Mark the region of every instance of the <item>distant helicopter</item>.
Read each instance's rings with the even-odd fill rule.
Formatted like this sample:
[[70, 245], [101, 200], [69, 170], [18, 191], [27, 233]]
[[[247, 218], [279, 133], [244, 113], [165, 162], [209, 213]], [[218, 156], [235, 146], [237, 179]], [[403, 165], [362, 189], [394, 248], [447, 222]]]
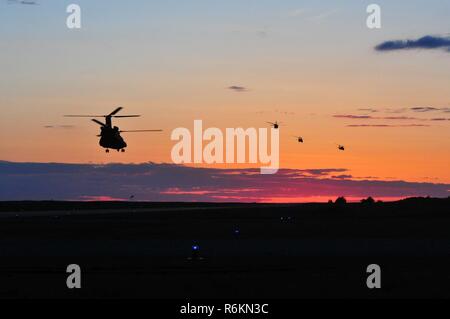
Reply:
[[269, 124], [275, 129], [278, 129], [281, 123], [282, 122], [279, 122], [275, 121], [274, 123], [270, 122], [266, 122]]
[[124, 131], [120, 130], [118, 126], [112, 126], [112, 118], [140, 117], [140, 115], [115, 115], [123, 109], [122, 107], [117, 107], [114, 111], [107, 115], [65, 115], [65, 117], [101, 117], [105, 118], [105, 123], [95, 119], [92, 119], [92, 121], [100, 125], [101, 129], [100, 135], [96, 136], [100, 137], [99, 144], [104, 148], [105, 148], [107, 153], [109, 153], [109, 149], [114, 149], [118, 151], [124, 152], [127, 145], [125, 141], [119, 133], [138, 132], [160, 132], [163, 130], [130, 130]]
[[299, 143], [303, 143], [304, 141], [302, 137], [300, 136], [292, 136], [296, 138]]
[[342, 145], [339, 145], [338, 148], [339, 150], [344, 151], [345, 149], [346, 148]]

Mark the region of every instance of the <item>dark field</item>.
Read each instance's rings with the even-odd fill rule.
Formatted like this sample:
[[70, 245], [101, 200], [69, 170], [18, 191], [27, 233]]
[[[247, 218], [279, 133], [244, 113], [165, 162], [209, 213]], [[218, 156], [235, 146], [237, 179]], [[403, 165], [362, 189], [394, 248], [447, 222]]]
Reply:
[[[394, 298], [405, 297], [450, 298], [450, 199], [409, 199], [400, 202], [367, 204], [272, 204], [141, 203], [137, 202], [0, 202], [0, 298], [71, 298], [266, 298]], [[82, 271], [82, 290], [69, 290], [66, 286], [66, 267], [70, 264], [80, 264]], [[382, 289], [371, 290], [366, 287], [366, 266], [374, 263], [380, 265], [382, 270]], [[192, 255], [192, 245], [199, 245], [199, 256]]]

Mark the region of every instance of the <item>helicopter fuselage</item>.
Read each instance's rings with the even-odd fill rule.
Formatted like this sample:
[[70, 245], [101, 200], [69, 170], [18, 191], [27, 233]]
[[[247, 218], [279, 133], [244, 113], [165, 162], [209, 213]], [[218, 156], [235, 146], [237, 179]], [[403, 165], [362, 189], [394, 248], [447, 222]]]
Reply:
[[122, 150], [127, 147], [127, 145], [123, 138], [122, 138], [118, 129], [118, 128], [101, 127], [101, 131], [99, 144], [104, 148], [109, 149]]

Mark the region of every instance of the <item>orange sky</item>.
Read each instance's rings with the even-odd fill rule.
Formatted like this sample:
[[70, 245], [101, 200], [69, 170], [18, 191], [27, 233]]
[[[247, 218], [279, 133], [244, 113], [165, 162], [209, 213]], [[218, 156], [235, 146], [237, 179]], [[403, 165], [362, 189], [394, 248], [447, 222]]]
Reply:
[[[91, 20], [87, 27], [76, 33], [59, 28], [56, 11], [46, 12], [47, 21], [40, 20], [32, 10], [45, 10], [44, 6], [24, 12], [13, 7], [17, 22], [31, 19], [32, 23], [17, 24], [13, 34], [2, 27], [0, 33], [6, 41], [0, 44], [0, 64], [3, 71], [0, 77], [0, 104], [2, 108], [0, 135], [0, 159], [11, 161], [88, 163], [127, 162], [170, 162], [170, 151], [175, 142], [170, 140], [170, 132], [177, 127], [193, 128], [193, 119], [202, 119], [205, 127], [266, 127], [265, 121], [282, 121], [280, 162], [282, 168], [347, 168], [354, 177], [450, 183], [450, 145], [449, 141], [450, 121], [424, 121], [438, 117], [450, 117], [450, 113], [436, 112], [417, 113], [408, 109], [419, 106], [449, 108], [450, 64], [449, 53], [438, 51], [425, 51], [377, 53], [372, 48], [384, 40], [448, 31], [448, 21], [432, 21], [432, 14], [422, 9], [423, 21], [431, 21], [422, 31], [406, 22], [416, 19], [419, 12], [412, 12], [411, 16], [373, 32], [364, 26], [357, 10], [349, 5], [348, 10], [341, 9], [323, 21], [293, 17], [288, 13], [296, 7], [280, 8], [276, 11], [257, 7], [261, 18], [226, 11], [216, 22], [209, 16], [201, 24], [196, 20], [201, 13], [186, 12], [182, 28], [174, 27], [160, 16], [153, 21], [142, 13], [125, 12], [122, 25], [114, 25], [111, 20]], [[125, 154], [106, 153], [97, 145], [98, 126], [86, 119], [63, 119], [62, 114], [108, 113], [118, 106], [124, 106], [123, 113], [142, 114], [140, 119], [121, 119], [117, 124], [123, 129], [164, 129], [164, 133], [130, 134], [125, 136], [129, 146]], [[420, 120], [363, 120], [334, 118], [338, 114], [364, 115], [360, 108], [374, 108], [381, 111], [369, 115], [382, 117], [393, 116], [409, 116]], [[346, 127], [352, 124], [382, 124], [391, 125], [422, 124], [428, 127]], [[328, 8], [312, 4], [305, 11], [318, 14]], [[238, 93], [226, 88], [232, 85], [246, 86], [247, 91]], [[306, 142], [300, 146], [291, 135], [302, 135]], [[73, 125], [73, 128], [43, 128], [47, 125]], [[99, 14], [97, 6], [86, 4], [94, 16]], [[336, 144], [345, 144], [346, 152], [338, 152]], [[119, 10], [108, 13], [119, 18]], [[9, 17], [1, 23], [13, 23]], [[400, 113], [389, 113], [400, 109], [406, 109]], [[392, 15], [399, 7], [392, 6]]]

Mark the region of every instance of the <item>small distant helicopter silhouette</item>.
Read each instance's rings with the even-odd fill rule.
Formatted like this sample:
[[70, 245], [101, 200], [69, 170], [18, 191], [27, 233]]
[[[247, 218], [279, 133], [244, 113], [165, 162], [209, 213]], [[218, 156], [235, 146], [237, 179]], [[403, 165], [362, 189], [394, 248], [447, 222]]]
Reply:
[[157, 130], [121, 130], [116, 126], [112, 126], [112, 118], [140, 117], [140, 115], [115, 115], [123, 109], [123, 107], [117, 107], [114, 111], [107, 115], [65, 115], [65, 117], [101, 117], [105, 118], [105, 123], [95, 119], [92, 119], [92, 121], [100, 125], [101, 129], [100, 135], [96, 135], [100, 138], [99, 145], [106, 149], [106, 152], [109, 153], [109, 149], [114, 149], [118, 151], [124, 152], [127, 145], [125, 141], [119, 133], [140, 132], [159, 132], [163, 131], [159, 129]]
[[269, 124], [275, 129], [278, 129], [281, 123], [282, 122], [275, 121], [274, 123], [272, 122], [266, 122]]
[[339, 145], [338, 148], [339, 150], [344, 151], [345, 149], [346, 148], [342, 145]]
[[296, 138], [299, 143], [303, 143], [304, 141], [302, 137], [300, 136], [292, 136]]

